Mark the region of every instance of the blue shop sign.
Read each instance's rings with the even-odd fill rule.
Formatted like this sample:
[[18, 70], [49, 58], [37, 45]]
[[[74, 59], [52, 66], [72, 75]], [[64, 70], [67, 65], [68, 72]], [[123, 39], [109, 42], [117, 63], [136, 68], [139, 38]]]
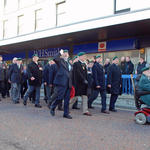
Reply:
[[1, 55], [3, 56], [3, 60], [6, 61], [11, 60], [15, 57], [25, 59], [26, 57], [25, 52], [19, 52], [21, 53], [8, 54]]
[[76, 54], [80, 52], [93, 53], [98, 52], [98, 43], [90, 43], [88, 44], [74, 45], [73, 50], [73, 54]]
[[79, 45], [75, 45], [73, 48], [73, 54], [76, 54], [82, 51], [82, 52], [91, 53], [106, 52], [115, 51], [130, 50], [138, 49], [139, 47], [139, 43], [137, 39], [135, 38], [131, 38], [129, 39], [113, 40], [111, 41], [95, 43], [83, 44]]
[[108, 41], [106, 45], [106, 51], [114, 51], [129, 50], [138, 49], [139, 48], [139, 44], [137, 39], [133, 38], [129, 39], [116, 40]]
[[29, 52], [28, 54], [29, 58], [32, 58], [33, 54], [38, 54], [39, 58], [53, 57], [54, 56], [62, 49], [67, 49], [69, 52], [69, 48], [67, 47], [61, 47], [57, 48], [54, 48], [42, 49], [30, 51]]

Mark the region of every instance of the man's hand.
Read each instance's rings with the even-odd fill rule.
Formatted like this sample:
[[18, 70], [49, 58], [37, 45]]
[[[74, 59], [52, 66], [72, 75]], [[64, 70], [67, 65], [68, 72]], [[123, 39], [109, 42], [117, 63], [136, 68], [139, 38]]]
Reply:
[[112, 85], [108, 84], [108, 87], [111, 88], [111, 86]]
[[96, 86], [96, 88], [102, 88], [100, 86]]
[[54, 85], [51, 84], [48, 86], [52, 87]]
[[60, 51], [61, 56], [62, 54], [63, 56], [64, 51], [62, 48]]
[[42, 71], [44, 69], [42, 67], [38, 67], [40, 68], [38, 69]]
[[30, 78], [32, 81], [36, 79], [33, 77]]
[[46, 81], [45, 83], [44, 81], [44, 85], [47, 85]]
[[88, 84], [88, 81], [86, 80], [83, 81], [85, 82], [83, 83]]

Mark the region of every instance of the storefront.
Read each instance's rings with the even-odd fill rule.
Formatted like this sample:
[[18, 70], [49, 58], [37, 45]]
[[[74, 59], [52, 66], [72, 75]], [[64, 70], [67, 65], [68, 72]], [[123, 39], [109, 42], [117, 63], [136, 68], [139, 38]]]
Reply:
[[[139, 57], [142, 56], [148, 60], [149, 56], [150, 53], [148, 49], [140, 49], [140, 44], [138, 39], [134, 38], [130, 38], [128, 39], [124, 39], [107, 41], [91, 43], [75, 45], [73, 45], [73, 55], [70, 57], [72, 57], [77, 54], [77, 53], [82, 51], [87, 53], [87, 58], [89, 59], [93, 59], [93, 55], [94, 57], [97, 53], [101, 53], [103, 58], [103, 60], [104, 62], [106, 58], [110, 58], [112, 60], [113, 57], [116, 56], [119, 58], [120, 58], [123, 56], [130, 56], [132, 61], [136, 68], [137, 63], [138, 65]], [[72, 54], [70, 47], [66, 46], [64, 47], [53, 48], [34, 50], [29, 50], [27, 51], [14, 54], [3, 55], [5, 61], [7, 61], [7, 63], [10, 63], [14, 56], [15, 57], [21, 57], [25, 63], [29, 63], [29, 62], [31, 59], [33, 54], [38, 54], [39, 57], [41, 62], [43, 65], [47, 63], [48, 58], [51, 57], [55, 56], [60, 50], [61, 49], [66, 49], [70, 51]]]
[[[136, 65], [138, 63], [140, 55], [139, 42], [136, 38], [129, 38], [131, 39], [126, 39], [116, 40], [108, 41], [93, 43], [77, 45], [74, 46], [73, 50], [73, 54], [76, 55], [79, 51], [83, 51], [87, 53], [87, 57], [90, 59], [92, 59], [94, 55], [98, 54], [96, 53], [101, 53], [104, 61], [106, 58], [110, 58], [112, 60], [113, 57], [116, 56], [119, 58], [121, 58], [123, 56], [129, 56], [131, 57], [131, 61]], [[145, 53], [144, 54], [145, 56]]]

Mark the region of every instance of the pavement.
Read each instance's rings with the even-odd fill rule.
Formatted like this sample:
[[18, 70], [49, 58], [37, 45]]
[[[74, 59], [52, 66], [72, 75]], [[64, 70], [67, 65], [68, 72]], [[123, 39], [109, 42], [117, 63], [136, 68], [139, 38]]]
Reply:
[[42, 102], [43, 108], [36, 108], [29, 101], [27, 107], [23, 106], [22, 102], [19, 104], [13, 104], [9, 99], [5, 99], [0, 102], [0, 150], [150, 150], [150, 125], [139, 125], [134, 122], [134, 110], [120, 109], [118, 107], [118, 113], [111, 112], [108, 114], [104, 114], [100, 113], [100, 108], [98, 107], [90, 111], [94, 116], [83, 116], [81, 110], [70, 110], [73, 118], [71, 121], [62, 117], [63, 113], [60, 111], [56, 111], [56, 116], [52, 117], [49, 112], [49, 111], [44, 102]]

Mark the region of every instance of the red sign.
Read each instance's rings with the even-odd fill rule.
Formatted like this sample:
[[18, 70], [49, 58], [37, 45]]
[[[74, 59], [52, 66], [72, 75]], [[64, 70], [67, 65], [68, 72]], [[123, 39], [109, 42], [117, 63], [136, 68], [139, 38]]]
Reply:
[[99, 52], [106, 51], [106, 42], [99, 42], [98, 45], [98, 50]]

